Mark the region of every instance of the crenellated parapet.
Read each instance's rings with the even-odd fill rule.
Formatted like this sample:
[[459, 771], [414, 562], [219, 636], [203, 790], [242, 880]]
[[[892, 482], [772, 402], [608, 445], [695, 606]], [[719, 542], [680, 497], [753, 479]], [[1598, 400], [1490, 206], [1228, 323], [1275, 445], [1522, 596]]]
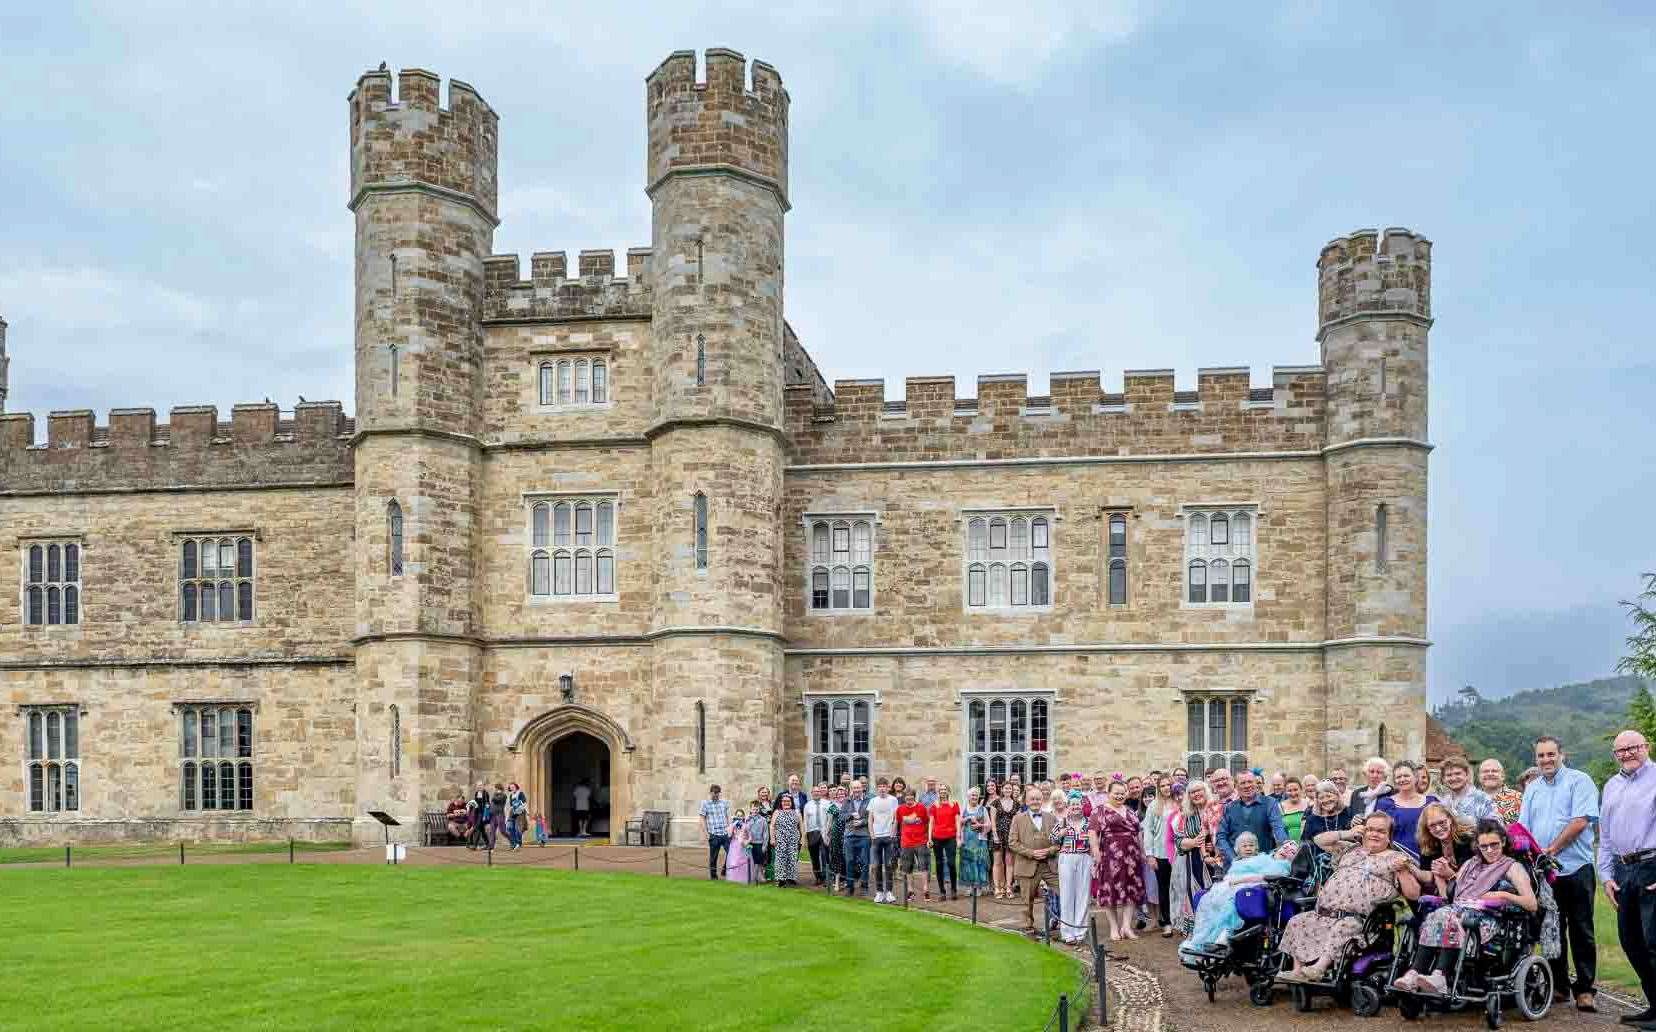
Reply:
[[565, 252], [542, 252], [531, 255], [529, 280], [522, 279], [519, 255], [494, 255], [484, 259], [485, 291], [482, 316], [488, 321], [546, 320], [608, 318], [649, 318], [653, 301], [648, 276], [651, 248], [643, 247], [626, 250], [625, 276], [617, 276], [613, 249], [582, 250], [577, 257], [578, 265], [571, 276]]
[[1338, 321], [1356, 316], [1392, 313], [1431, 319], [1431, 241], [1409, 230], [1395, 227], [1381, 231], [1363, 230], [1332, 240], [1322, 248], [1318, 261], [1319, 299], [1319, 328], [1325, 328]]
[[30, 413], [0, 414], [0, 495], [321, 486], [352, 483], [351, 442], [355, 428], [339, 402], [301, 402], [286, 419], [273, 402], [234, 405], [229, 421], [221, 421], [215, 405], [174, 407], [166, 423], [158, 423], [153, 408], [111, 409], [107, 424], [99, 425], [92, 410], [53, 411], [47, 415], [45, 441], [36, 441], [36, 417]]
[[1320, 366], [1282, 366], [1273, 368], [1271, 387], [1253, 387], [1247, 367], [1202, 368], [1195, 391], [1176, 390], [1173, 369], [1125, 371], [1121, 392], [1105, 392], [1099, 371], [1051, 373], [1049, 395], [1030, 396], [1025, 373], [980, 375], [975, 397], [958, 397], [953, 376], [909, 377], [902, 400], [886, 401], [883, 379], [837, 380], [826, 400], [808, 383], [786, 387], [787, 429], [796, 463], [879, 460], [900, 461], [1135, 454], [1183, 454], [1274, 451], [1316, 451], [1322, 444], [1326, 376]]
[[398, 73], [396, 94], [393, 98], [391, 73], [383, 68], [363, 74], [349, 97], [351, 145], [351, 208], [355, 208], [367, 190], [417, 186], [449, 193], [476, 203], [492, 221], [497, 210], [498, 116], [470, 85], [456, 79], [449, 82], [449, 107], [439, 105], [441, 78], [434, 73], [414, 67]]
[[788, 186], [788, 96], [776, 68], [754, 59], [750, 89], [744, 55], [724, 48], [711, 48], [705, 54], [706, 82], [697, 82], [695, 51], [677, 51], [669, 55], [646, 80], [648, 130], [647, 191], [652, 193], [663, 180], [676, 173], [734, 172], [773, 188], [786, 207]]

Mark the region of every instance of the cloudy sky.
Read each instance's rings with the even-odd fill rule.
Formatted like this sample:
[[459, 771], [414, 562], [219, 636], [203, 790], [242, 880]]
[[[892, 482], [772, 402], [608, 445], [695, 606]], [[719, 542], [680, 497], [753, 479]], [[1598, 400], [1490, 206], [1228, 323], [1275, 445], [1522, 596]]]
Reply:
[[793, 98], [787, 313], [828, 377], [884, 377], [897, 398], [905, 375], [952, 373], [967, 394], [977, 374], [1026, 370], [1038, 395], [1050, 370], [1100, 368], [1114, 390], [1124, 369], [1174, 366], [1185, 389], [1199, 366], [1248, 364], [1264, 386], [1272, 364], [1314, 363], [1314, 257], [1326, 239], [1356, 228], [1407, 225], [1435, 240], [1431, 437], [1433, 696], [1472, 682], [1489, 694], [1608, 673], [1626, 629], [1617, 605], [1656, 564], [1652, 265], [1656, 21], [1645, 8], [1408, 4], [1213, 5], [913, 3], [778, 5], [398, 4], [232, 5], [86, 3], [0, 10], [0, 311], [11, 324], [12, 410], [212, 403], [352, 397], [346, 94], [363, 69], [417, 65], [472, 82], [501, 114], [501, 253], [647, 244], [649, 203], [643, 194], [643, 78], [669, 50], [725, 45], [778, 66]]

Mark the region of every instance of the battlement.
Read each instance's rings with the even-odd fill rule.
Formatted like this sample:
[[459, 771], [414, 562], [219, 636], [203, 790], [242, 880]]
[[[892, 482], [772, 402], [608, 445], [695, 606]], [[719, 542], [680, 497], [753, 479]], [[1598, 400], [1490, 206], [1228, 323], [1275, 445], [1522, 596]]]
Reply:
[[719, 47], [705, 51], [706, 82], [697, 82], [695, 51], [677, 51], [668, 56], [646, 80], [648, 130], [647, 189], [653, 191], [664, 178], [677, 171], [736, 170], [774, 187], [786, 205], [789, 98], [776, 69], [758, 59], [751, 62], [751, 89], [748, 80], [748, 63], [740, 53]]
[[53, 411], [46, 416], [46, 440], [36, 441], [36, 419], [32, 413], [0, 413], [0, 494], [103, 492], [350, 483], [353, 476], [350, 443], [356, 429], [339, 402], [301, 402], [285, 420], [276, 404], [267, 402], [232, 406], [230, 421], [220, 421], [215, 405], [173, 407], [167, 423], [157, 423], [153, 408], [111, 409], [107, 425], [98, 425], [93, 410]]
[[365, 73], [347, 99], [350, 107], [352, 208], [372, 189], [421, 184], [460, 194], [477, 203], [493, 218], [497, 208], [498, 116], [472, 87], [456, 79], [449, 82], [449, 106], [439, 106], [440, 77], [417, 67], [399, 72], [394, 99], [391, 73], [383, 68]]
[[579, 251], [576, 275], [570, 276], [566, 252], [537, 252], [530, 257], [530, 279], [521, 279], [521, 260], [517, 254], [494, 255], [484, 259], [485, 294], [483, 311], [485, 320], [497, 320], [649, 317], [653, 301], [648, 276], [651, 248], [629, 248], [625, 254], [625, 277], [615, 276], [615, 252], [609, 248]]
[[1382, 231], [1362, 230], [1334, 239], [1323, 247], [1318, 260], [1319, 286], [1319, 326], [1361, 314], [1404, 313], [1430, 319], [1431, 241], [1407, 229], [1395, 227]]
[[838, 380], [827, 398], [806, 383], [786, 387], [787, 425], [797, 462], [865, 461], [875, 456], [892, 461], [1126, 454], [1184, 454], [1318, 449], [1321, 445], [1327, 375], [1320, 366], [1275, 366], [1270, 387], [1253, 387], [1246, 366], [1199, 369], [1196, 391], [1176, 391], [1174, 370], [1126, 370], [1121, 392], [1105, 392], [1099, 371], [1053, 372], [1048, 395], [1030, 396], [1025, 373], [978, 376], [975, 397], [957, 397], [954, 376], [908, 377], [903, 400], [885, 400], [885, 381], [878, 379]]

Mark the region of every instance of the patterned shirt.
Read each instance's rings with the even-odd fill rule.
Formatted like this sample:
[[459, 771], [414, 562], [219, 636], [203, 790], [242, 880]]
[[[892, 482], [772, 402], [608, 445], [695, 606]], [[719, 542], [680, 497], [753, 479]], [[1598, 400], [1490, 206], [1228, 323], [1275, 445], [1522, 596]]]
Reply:
[[729, 833], [729, 805], [727, 801], [709, 799], [702, 802], [700, 808], [700, 816], [705, 820], [708, 835], [725, 835]]
[[1517, 821], [1520, 814], [1523, 794], [1510, 787], [1504, 787], [1490, 795], [1497, 815], [1504, 824], [1511, 824]]
[[1480, 820], [1496, 816], [1494, 802], [1489, 796], [1478, 788], [1469, 786], [1458, 795], [1445, 790], [1439, 801], [1449, 808], [1460, 823], [1474, 828]]

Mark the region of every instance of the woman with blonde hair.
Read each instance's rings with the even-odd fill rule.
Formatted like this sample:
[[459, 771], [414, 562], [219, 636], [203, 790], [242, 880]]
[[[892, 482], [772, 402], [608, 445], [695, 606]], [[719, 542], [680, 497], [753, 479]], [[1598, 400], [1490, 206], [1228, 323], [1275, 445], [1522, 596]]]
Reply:
[[1205, 847], [1210, 843], [1202, 822], [1203, 812], [1208, 802], [1208, 789], [1204, 782], [1199, 779], [1173, 786], [1172, 793], [1178, 806], [1174, 819], [1170, 890], [1171, 925], [1187, 933], [1192, 929], [1196, 896], [1211, 886], [1211, 874], [1205, 859]]

